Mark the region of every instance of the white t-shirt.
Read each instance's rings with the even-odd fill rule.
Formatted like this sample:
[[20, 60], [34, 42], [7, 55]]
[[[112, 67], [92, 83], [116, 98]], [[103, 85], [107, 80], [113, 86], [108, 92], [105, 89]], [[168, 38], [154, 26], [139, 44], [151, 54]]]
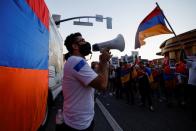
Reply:
[[81, 57], [75, 56], [71, 56], [67, 61], [64, 66], [63, 89], [64, 100], [63, 109], [64, 122], [71, 127], [76, 129], [81, 130], [85, 129], [89, 127], [94, 117], [94, 88], [90, 87], [88, 87], [88, 84], [97, 77], [97, 75], [91, 68], [86, 61], [86, 60]]

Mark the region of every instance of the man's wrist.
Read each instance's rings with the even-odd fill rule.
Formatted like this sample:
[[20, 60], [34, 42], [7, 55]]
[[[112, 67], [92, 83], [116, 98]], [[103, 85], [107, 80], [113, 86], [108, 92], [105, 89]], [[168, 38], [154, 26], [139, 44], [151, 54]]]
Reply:
[[109, 65], [108, 61], [104, 62], [103, 61], [99, 63], [100, 66], [105, 67], [109, 67]]

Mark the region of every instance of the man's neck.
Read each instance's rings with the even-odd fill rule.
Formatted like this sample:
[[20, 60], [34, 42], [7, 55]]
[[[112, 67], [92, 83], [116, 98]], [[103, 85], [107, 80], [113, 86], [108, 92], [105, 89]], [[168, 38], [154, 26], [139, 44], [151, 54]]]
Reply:
[[85, 57], [78, 52], [75, 52], [70, 55], [72, 56], [76, 56], [81, 57], [85, 59]]

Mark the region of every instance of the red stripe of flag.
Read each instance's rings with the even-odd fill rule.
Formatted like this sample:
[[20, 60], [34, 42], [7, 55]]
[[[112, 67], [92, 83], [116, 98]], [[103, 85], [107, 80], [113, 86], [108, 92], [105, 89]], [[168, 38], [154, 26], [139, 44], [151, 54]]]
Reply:
[[157, 7], [144, 19], [141, 23], [141, 24], [144, 23], [149, 20], [161, 13], [161, 10]]
[[45, 0], [26, 0], [26, 1], [35, 13], [40, 20], [45, 25], [48, 30], [49, 30], [49, 11], [44, 1]]

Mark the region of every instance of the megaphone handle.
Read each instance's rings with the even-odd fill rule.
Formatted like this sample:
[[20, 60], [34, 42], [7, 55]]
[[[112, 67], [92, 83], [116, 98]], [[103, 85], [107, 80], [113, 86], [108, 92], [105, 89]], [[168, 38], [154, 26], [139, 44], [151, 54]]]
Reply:
[[105, 49], [107, 48], [103, 49], [101, 53], [102, 53], [100, 56], [100, 62], [106, 63], [110, 60], [111, 56], [112, 56], [110, 51], [108, 50], [110, 49]]
[[103, 53], [105, 51], [110, 52], [110, 49], [106, 48], [101, 48], [100, 51], [100, 53]]

